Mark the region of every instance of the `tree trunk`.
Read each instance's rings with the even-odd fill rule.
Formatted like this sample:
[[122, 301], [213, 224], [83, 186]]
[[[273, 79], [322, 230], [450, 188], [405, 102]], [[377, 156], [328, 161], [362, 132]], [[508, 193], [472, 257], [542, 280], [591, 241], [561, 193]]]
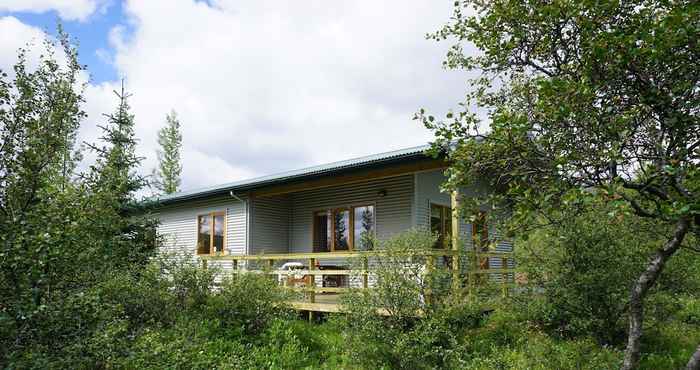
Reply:
[[686, 367], [687, 370], [700, 370], [700, 345], [698, 345], [697, 349], [691, 357]]
[[672, 238], [666, 242], [662, 248], [657, 250], [647, 267], [639, 277], [633, 286], [630, 293], [629, 314], [628, 340], [622, 367], [623, 370], [629, 370], [637, 368], [640, 355], [640, 341], [643, 329], [644, 308], [643, 306], [645, 297], [663, 270], [666, 263], [670, 258], [680, 247], [683, 240], [689, 229], [689, 219], [683, 218], [676, 223], [676, 227]]

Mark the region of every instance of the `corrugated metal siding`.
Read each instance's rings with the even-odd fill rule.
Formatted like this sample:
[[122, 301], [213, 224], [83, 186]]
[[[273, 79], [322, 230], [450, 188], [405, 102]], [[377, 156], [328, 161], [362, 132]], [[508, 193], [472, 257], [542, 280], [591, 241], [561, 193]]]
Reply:
[[[416, 176], [415, 214], [414, 225], [420, 228], [430, 229], [430, 203], [448, 206], [452, 205], [450, 194], [440, 192], [440, 187], [447, 179], [442, 169], [417, 173]], [[466, 251], [473, 249], [473, 242], [471, 234], [471, 224], [465, 220], [460, 220], [460, 238]], [[489, 231], [490, 235], [495, 236], [498, 241], [496, 248], [496, 252], [511, 252], [513, 248], [511, 241], [498, 238], [497, 231], [492, 225]], [[464, 188], [459, 190], [462, 196], [468, 196], [482, 190], [470, 189]], [[491, 268], [501, 268], [501, 258], [494, 258], [491, 262]], [[467, 260], [462, 259], [462, 268], [465, 269], [470, 267]], [[514, 265], [512, 258], [509, 265]]]
[[[416, 208], [414, 223], [416, 227], [428, 230], [430, 229], [430, 203], [451, 207], [451, 197], [449, 193], [444, 193], [440, 191], [440, 187], [446, 180], [443, 170], [434, 170], [430, 171], [416, 173], [416, 198], [415, 210]], [[465, 248], [472, 249], [471, 230], [471, 224], [464, 220], [460, 220], [460, 238], [464, 244]]]
[[253, 254], [270, 253], [288, 253], [289, 249], [289, 223], [291, 216], [291, 202], [289, 196], [276, 196], [278, 197], [260, 198], [255, 198], [250, 200], [251, 218], [250, 228], [251, 236], [251, 247], [249, 253]]
[[[166, 207], [160, 210], [156, 215], [160, 222], [157, 231], [163, 238], [164, 244], [160, 250], [167, 253], [183, 254], [185, 253], [194, 255], [197, 235], [197, 215], [218, 211], [226, 211], [226, 232], [225, 247], [229, 254], [245, 254], [247, 237], [246, 230], [246, 204], [228, 197], [203, 201], [183, 203], [176, 206]], [[226, 268], [230, 267], [230, 262], [222, 263], [222, 267]]]
[[[373, 180], [365, 182], [311, 190], [291, 194], [292, 210], [290, 248], [290, 252], [312, 252], [312, 217], [315, 210], [347, 206], [374, 205], [375, 207], [377, 238], [385, 239], [397, 233], [410, 229], [412, 225], [413, 181], [413, 175], [406, 175], [383, 179]], [[386, 196], [380, 198], [379, 193], [381, 189], [386, 190]]]

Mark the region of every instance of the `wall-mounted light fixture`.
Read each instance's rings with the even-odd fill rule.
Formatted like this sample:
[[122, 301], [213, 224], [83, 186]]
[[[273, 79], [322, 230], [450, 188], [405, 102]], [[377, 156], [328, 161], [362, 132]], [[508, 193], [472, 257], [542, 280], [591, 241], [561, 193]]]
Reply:
[[378, 196], [382, 198], [386, 196], [387, 195], [387, 191], [386, 189], [383, 189], [379, 190], [377, 194], [378, 194]]

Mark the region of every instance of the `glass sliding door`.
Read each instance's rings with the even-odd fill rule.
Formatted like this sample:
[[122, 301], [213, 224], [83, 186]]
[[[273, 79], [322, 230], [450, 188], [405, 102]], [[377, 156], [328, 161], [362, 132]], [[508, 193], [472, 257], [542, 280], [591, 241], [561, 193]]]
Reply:
[[360, 251], [373, 249], [373, 243], [375, 231], [375, 207], [373, 205], [359, 206], [336, 208], [313, 212], [313, 252], [349, 251], [356, 250]]
[[331, 249], [331, 234], [330, 211], [314, 212], [313, 223], [313, 252], [329, 252]]

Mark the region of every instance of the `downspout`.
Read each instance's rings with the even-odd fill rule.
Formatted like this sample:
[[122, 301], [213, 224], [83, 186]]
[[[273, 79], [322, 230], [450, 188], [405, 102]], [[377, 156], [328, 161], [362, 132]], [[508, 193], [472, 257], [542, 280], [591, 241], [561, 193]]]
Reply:
[[231, 190], [229, 193], [230, 196], [244, 204], [245, 212], [245, 223], [246, 233], [245, 254], [248, 255], [250, 246], [250, 235], [251, 235], [249, 226], [250, 224], [250, 215], [249, 202], [239, 197]]

